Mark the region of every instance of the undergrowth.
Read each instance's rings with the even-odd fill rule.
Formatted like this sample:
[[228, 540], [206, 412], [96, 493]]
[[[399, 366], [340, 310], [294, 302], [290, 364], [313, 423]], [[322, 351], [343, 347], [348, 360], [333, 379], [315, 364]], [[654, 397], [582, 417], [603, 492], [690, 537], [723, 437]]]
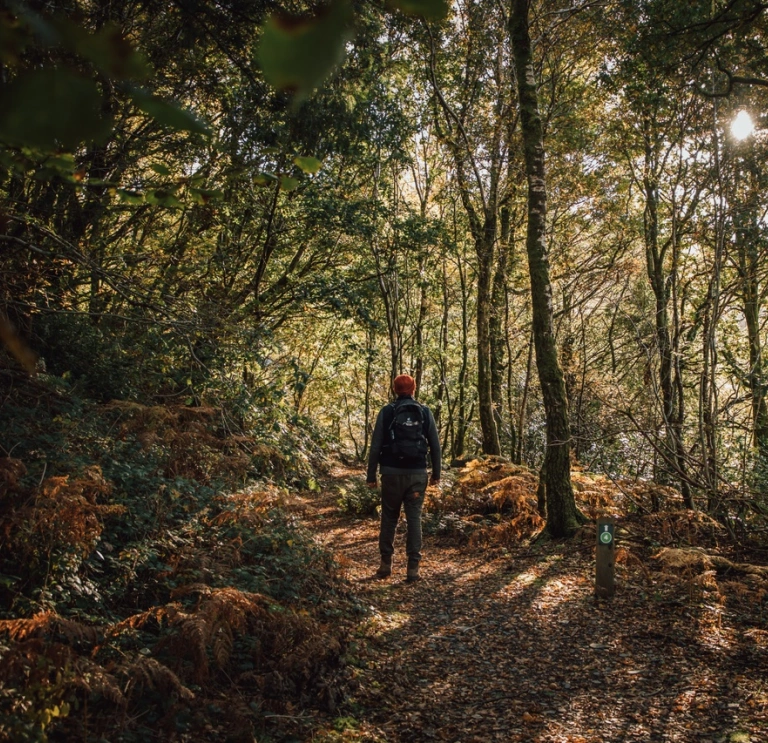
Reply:
[[343, 619], [360, 609], [339, 578], [337, 566], [297, 524], [295, 488], [314, 484], [314, 435], [287, 422], [266, 432], [237, 430], [222, 409], [113, 402], [99, 405], [78, 398], [53, 378], [26, 379], [5, 369], [0, 378], [2, 430], [0, 468], [0, 741], [52, 741], [251, 740], [274, 734], [272, 721], [304, 709], [335, 710], [344, 693], [347, 632]]
[[380, 496], [377, 488], [371, 488], [361, 480], [346, 482], [338, 487], [338, 494], [337, 503], [343, 512], [358, 516], [372, 516], [378, 513], [380, 504]]

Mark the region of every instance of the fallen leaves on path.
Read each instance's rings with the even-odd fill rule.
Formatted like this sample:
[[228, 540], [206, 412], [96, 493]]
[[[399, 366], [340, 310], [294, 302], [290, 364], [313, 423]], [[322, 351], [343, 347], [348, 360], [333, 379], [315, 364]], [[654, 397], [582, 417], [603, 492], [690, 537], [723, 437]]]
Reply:
[[[423, 581], [406, 585], [403, 524], [399, 532], [392, 579], [372, 581], [377, 562], [377, 520], [348, 517], [329, 507], [328, 496], [316, 498], [305, 517], [319, 539], [341, 557], [351, 584], [370, 612], [357, 629], [352, 662], [353, 679], [346, 723], [314, 727], [313, 741], [461, 742], [606, 743], [768, 741], [768, 629], [761, 604], [728, 601], [716, 586], [689, 585], [691, 579], [662, 572], [662, 565], [639, 557], [624, 559], [618, 567], [618, 589], [614, 600], [597, 602], [593, 595], [594, 557], [591, 539], [531, 547], [484, 547], [426, 538], [422, 567]], [[635, 524], [635, 539], [643, 531]]]

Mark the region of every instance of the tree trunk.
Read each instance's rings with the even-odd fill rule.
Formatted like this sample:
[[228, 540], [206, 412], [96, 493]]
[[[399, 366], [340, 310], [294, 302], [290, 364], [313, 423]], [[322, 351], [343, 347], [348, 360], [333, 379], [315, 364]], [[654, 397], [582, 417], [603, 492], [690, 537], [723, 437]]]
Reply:
[[[765, 377], [760, 329], [761, 325], [762, 297], [759, 281], [760, 261], [759, 241], [760, 237], [758, 191], [758, 177], [754, 161], [754, 155], [750, 152], [748, 158], [742, 197], [737, 179], [736, 184], [734, 202], [736, 206], [734, 213], [734, 240], [737, 253], [739, 284], [746, 327], [749, 351], [749, 370], [746, 379], [750, 394], [753, 423], [753, 445], [764, 464], [768, 456], [768, 407], [765, 396]], [[735, 164], [737, 178], [742, 163], [737, 160]]]
[[466, 433], [469, 422], [469, 416], [467, 409], [466, 381], [468, 373], [469, 359], [468, 333], [469, 329], [468, 289], [465, 271], [459, 259], [458, 268], [461, 290], [462, 329], [461, 338], [461, 364], [458, 379], [458, 394], [456, 418], [456, 433], [453, 440], [452, 453], [452, 458], [462, 458], [464, 452]]
[[745, 269], [742, 283], [743, 287], [744, 312], [748, 336], [750, 369], [747, 377], [750, 391], [753, 421], [753, 443], [763, 461], [768, 460], [768, 407], [765, 396], [765, 373], [763, 364], [760, 331], [760, 316], [761, 306], [759, 286], [757, 276], [758, 265], [756, 251], [753, 246], [745, 247]]
[[[465, 147], [469, 142], [460, 117], [444, 97], [439, 86], [435, 70], [436, 46], [431, 36], [430, 71], [433, 88], [440, 108], [445, 115], [445, 129], [437, 116], [435, 121], [438, 132], [452, 153], [455, 166], [456, 185], [468, 219], [477, 257], [477, 302], [476, 317], [477, 339], [477, 375], [478, 403], [483, 453], [495, 455], [501, 454], [493, 405], [491, 366], [492, 359], [490, 321], [492, 313], [492, 272], [497, 230], [498, 193], [500, 168], [503, 161], [499, 151], [501, 131], [499, 124], [502, 106], [500, 101], [496, 109], [493, 141], [486, 145], [490, 152], [490, 162], [487, 168], [488, 182], [482, 177], [477, 163]], [[503, 58], [499, 55], [494, 62], [497, 66]], [[475, 203], [475, 188], [479, 196], [479, 203]]]
[[[666, 447], [665, 457], [666, 465], [663, 469], [668, 485], [674, 477], [679, 481], [686, 507], [692, 508], [692, 499], [686, 474], [682, 438], [682, 420], [678, 421], [673, 374], [673, 346], [669, 320], [669, 310], [670, 288], [675, 276], [667, 276], [664, 265], [668, 245], [672, 245], [673, 237], [663, 245], [659, 246], [658, 227], [658, 189], [653, 179], [647, 175], [643, 182], [645, 195], [644, 233], [647, 271], [655, 301], [655, 320], [656, 340], [659, 359], [659, 383], [662, 407], [662, 422]], [[652, 157], [650, 140], [646, 139], [646, 164], [650, 166]]]
[[365, 379], [364, 402], [364, 439], [360, 458], [363, 460], [367, 457], [369, 444], [372, 434], [374, 422], [371, 419], [372, 412], [371, 407], [371, 402], [374, 374], [373, 363], [375, 352], [375, 331], [373, 327], [369, 326], [366, 331], [366, 366]]
[[478, 262], [477, 321], [477, 378], [479, 415], [483, 442], [482, 446], [484, 454], [497, 455], [501, 452], [497, 430], [492, 389], [492, 366], [491, 317], [493, 312], [491, 288], [492, 280], [493, 242], [483, 241], [483, 245], [476, 245]]
[[528, 0], [512, 0], [509, 24], [516, 70], [528, 190], [528, 219], [526, 244], [531, 284], [533, 330], [537, 367], [545, 406], [547, 429], [547, 444], [544, 461], [547, 511], [547, 529], [553, 537], [569, 536], [578, 528], [583, 519], [575, 504], [570, 477], [570, 434], [566, 394], [562, 371], [558, 359], [553, 324], [552, 297], [546, 240], [546, 200], [545, 157], [542, 126], [539, 114], [528, 21]]
[[449, 287], [445, 254], [442, 260], [442, 306], [439, 345], [440, 350], [438, 368], [439, 380], [436, 395], [436, 401], [434, 413], [434, 417], [438, 428], [443, 428], [446, 432], [450, 429], [451, 425], [443, 427], [443, 412], [448, 411], [450, 416], [447, 398], [447, 373], [449, 318], [450, 300], [448, 288]]
[[424, 355], [425, 351], [424, 338], [424, 327], [426, 322], [428, 309], [428, 283], [425, 278], [424, 259], [422, 258], [419, 263], [420, 298], [419, 305], [419, 313], [415, 331], [416, 339], [416, 354], [415, 371], [414, 375], [416, 383], [416, 394], [417, 400], [421, 387], [422, 379], [424, 371]]
[[529, 392], [532, 368], [533, 352], [534, 344], [533, 331], [532, 328], [528, 348], [526, 370], [522, 398], [520, 405], [519, 411], [517, 441], [517, 449], [513, 459], [516, 464], [522, 464], [523, 447], [523, 443], [525, 439], [524, 433]]
[[712, 371], [715, 361], [712, 353], [713, 323], [711, 318], [712, 312], [713, 287], [714, 281], [710, 281], [702, 325], [702, 350], [703, 366], [700, 380], [699, 413], [700, 442], [702, 450], [703, 470], [704, 479], [708, 486], [709, 494], [707, 511], [711, 513], [717, 509], [717, 451], [715, 405], [715, 392], [710, 385], [714, 378]]
[[504, 380], [506, 343], [505, 332], [505, 323], [507, 300], [507, 275], [509, 224], [509, 210], [505, 205], [501, 210], [500, 245], [493, 279], [491, 305], [492, 309], [489, 328], [490, 340], [491, 395], [493, 410], [500, 450], [509, 451], [509, 439], [503, 419], [504, 404], [503, 387]]
[[[504, 337], [507, 354], [507, 363], [506, 367], [507, 375], [507, 417], [509, 422], [508, 427], [509, 435], [508, 448], [510, 460], [516, 461], [517, 445], [517, 433], [514, 400], [514, 396], [515, 385], [514, 385], [510, 319], [510, 307], [509, 292], [505, 292], [505, 312]], [[519, 351], [518, 357], [523, 352]]]

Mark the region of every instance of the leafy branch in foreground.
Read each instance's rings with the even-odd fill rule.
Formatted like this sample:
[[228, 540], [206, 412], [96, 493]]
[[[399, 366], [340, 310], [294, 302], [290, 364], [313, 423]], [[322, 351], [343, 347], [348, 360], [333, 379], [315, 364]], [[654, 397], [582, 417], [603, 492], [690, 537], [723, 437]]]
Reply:
[[[276, 88], [293, 94], [295, 104], [302, 102], [337, 68], [344, 58], [346, 43], [351, 39], [352, 9], [349, 0], [334, 0], [330, 4], [322, 8], [316, 14], [299, 17], [276, 13], [269, 17], [262, 27], [262, 35], [257, 47], [257, 58], [266, 80]], [[432, 20], [440, 20], [446, 16], [449, 8], [446, 0], [392, 0], [389, 4], [392, 9], [399, 10], [408, 15], [417, 16]]]

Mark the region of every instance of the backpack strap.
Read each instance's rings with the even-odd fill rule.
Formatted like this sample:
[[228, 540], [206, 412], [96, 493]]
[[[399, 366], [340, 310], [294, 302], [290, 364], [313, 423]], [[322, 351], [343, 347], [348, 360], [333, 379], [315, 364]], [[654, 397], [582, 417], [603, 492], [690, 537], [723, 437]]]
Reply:
[[[388, 431], [394, 423], [396, 416], [396, 411], [397, 409], [396, 402], [390, 402], [385, 408], [386, 411], [389, 411], [389, 415], [385, 416], [385, 427]], [[389, 418], [389, 423], [386, 422], [386, 418]]]
[[[416, 405], [419, 407], [422, 420], [423, 429], [422, 432], [425, 438], [429, 429], [429, 417], [425, 412], [426, 406], [414, 399], [408, 400], [408, 402]], [[392, 417], [387, 425], [385, 421], [385, 427], [388, 432], [395, 423], [398, 407], [407, 401], [396, 400], [388, 404], [386, 408], [392, 408]]]

